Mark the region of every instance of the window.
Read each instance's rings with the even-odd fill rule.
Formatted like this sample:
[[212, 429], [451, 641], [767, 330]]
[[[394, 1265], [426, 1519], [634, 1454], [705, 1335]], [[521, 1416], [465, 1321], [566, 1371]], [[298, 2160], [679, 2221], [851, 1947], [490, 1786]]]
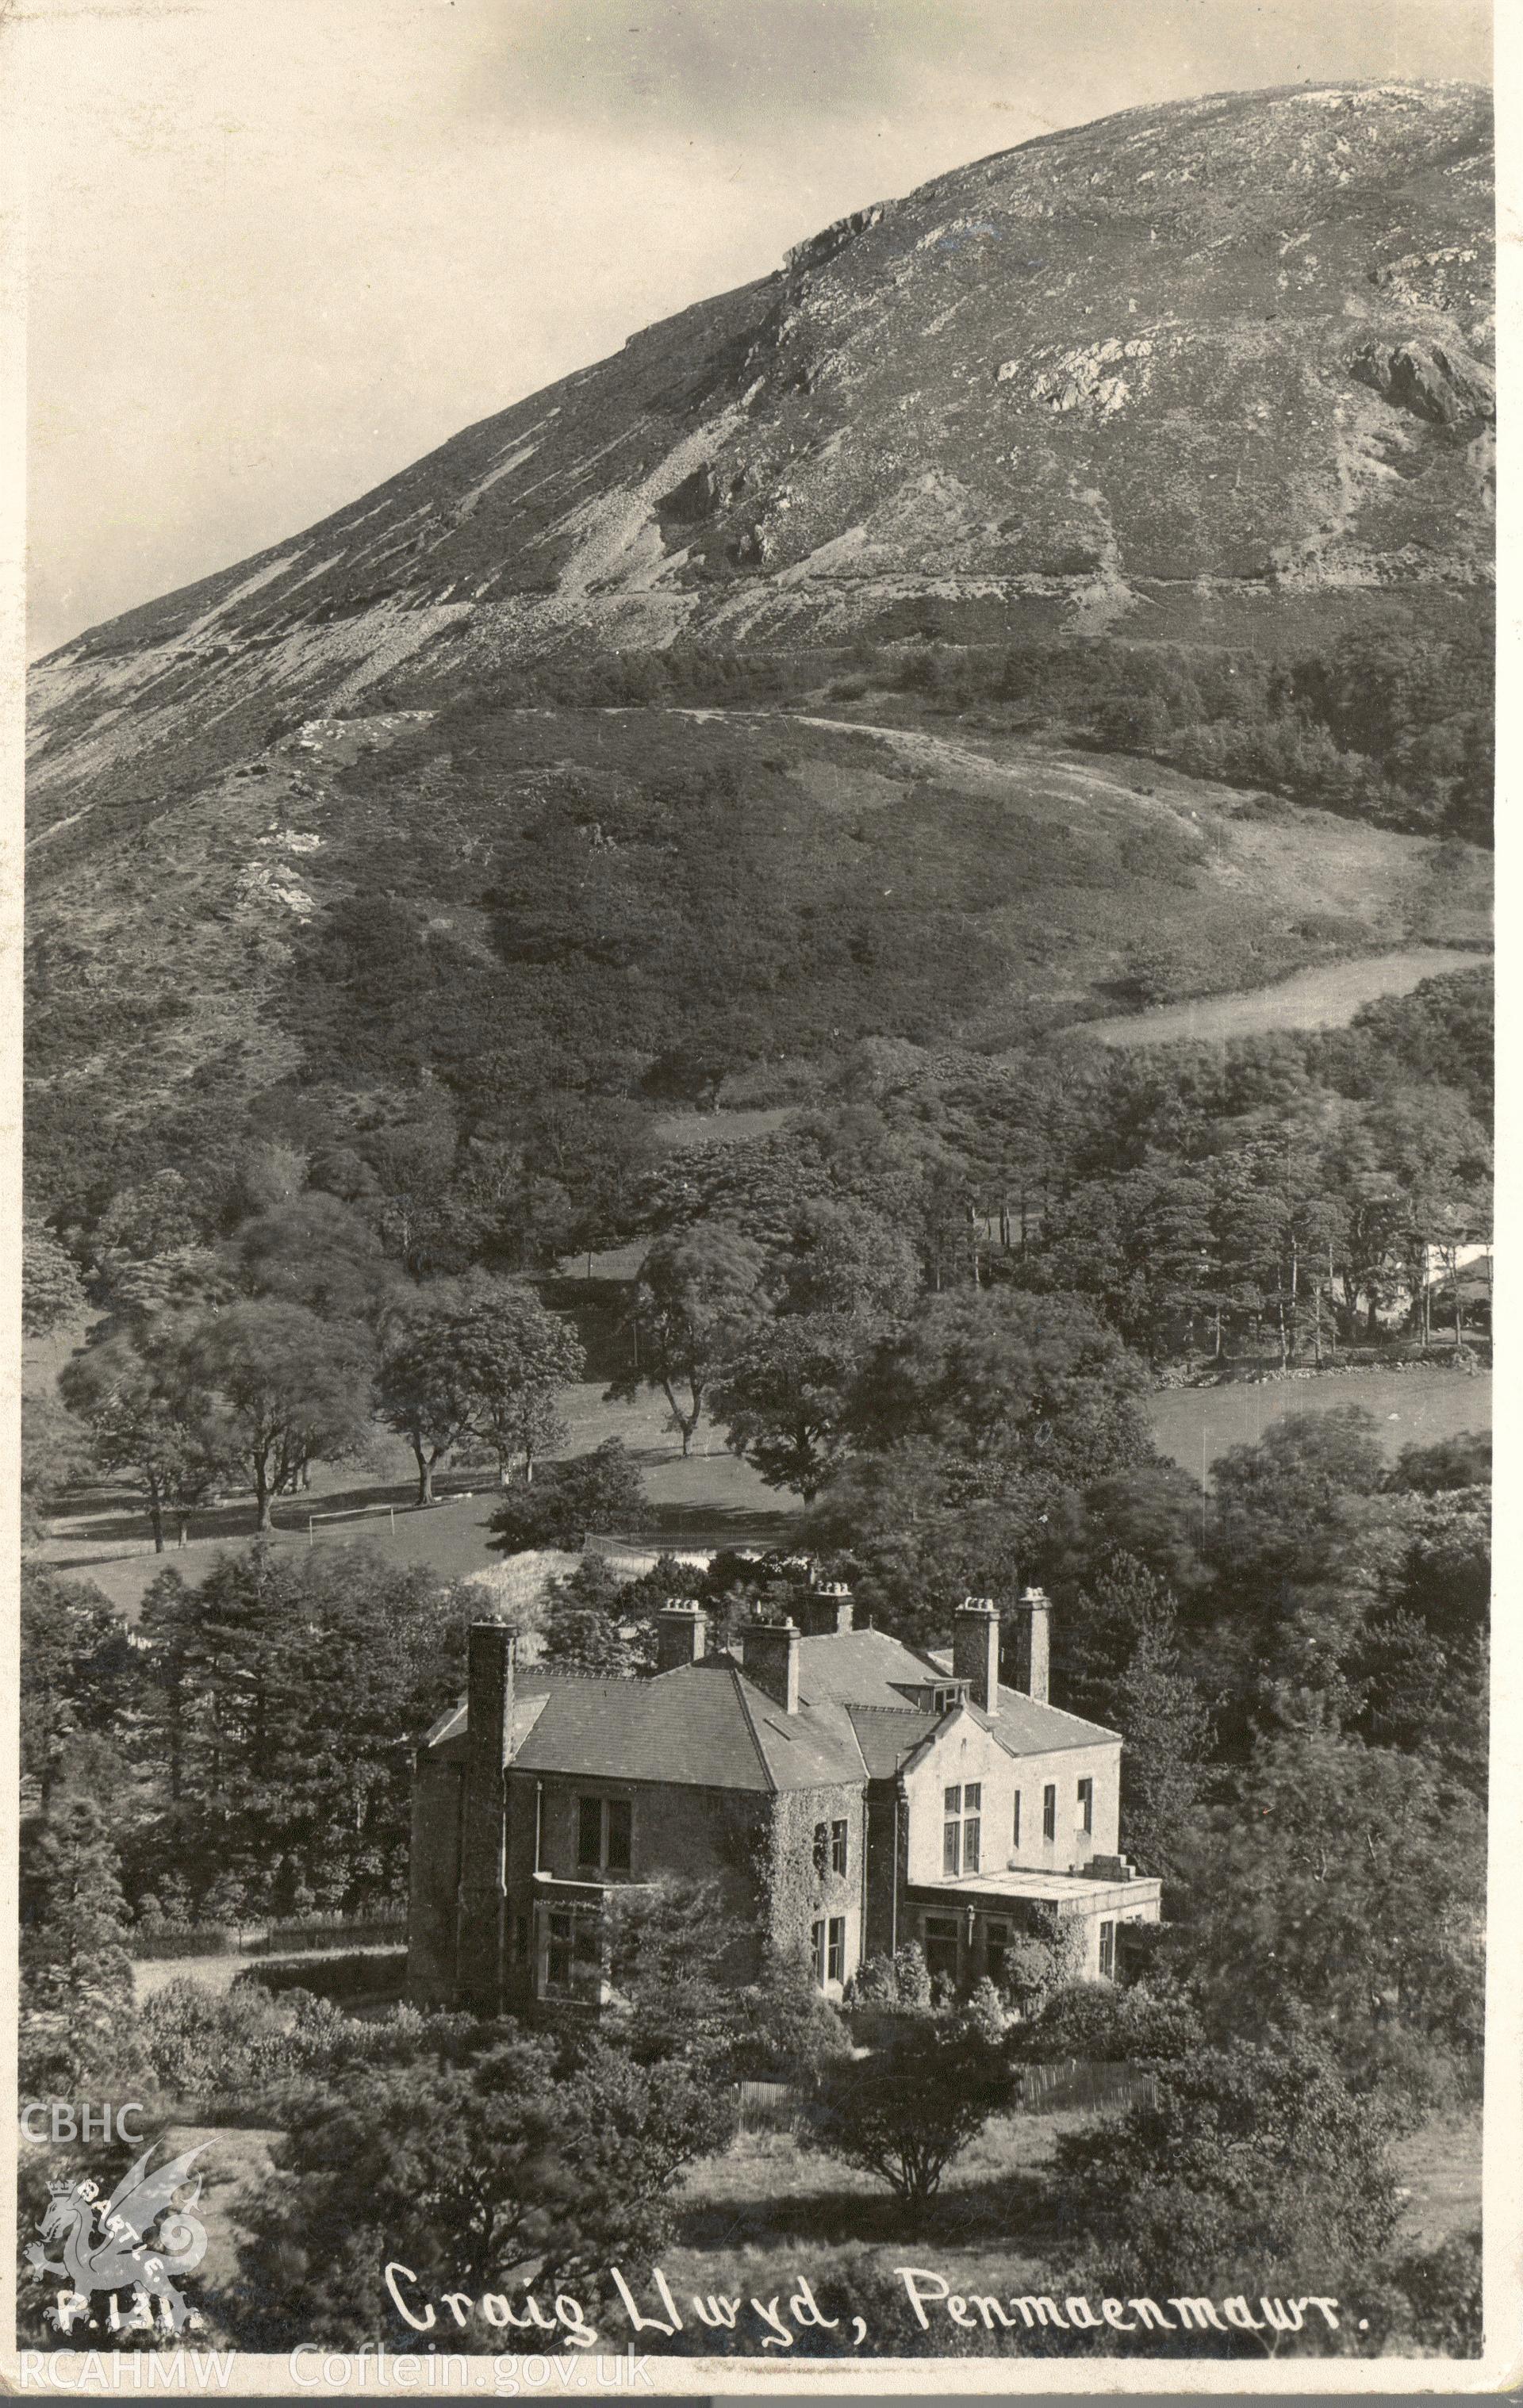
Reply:
[[1086, 1777], [1079, 1780], [1077, 1786], [1078, 1816], [1078, 1828], [1083, 1833], [1089, 1834], [1093, 1833], [1094, 1779]]
[[1013, 1803], [1013, 1849], [1016, 1852], [1020, 1850], [1022, 1832], [1022, 1793], [1018, 1790], [1014, 1793]]
[[547, 1995], [596, 1997], [600, 1986], [600, 1942], [596, 1918], [568, 1910], [552, 1910], [545, 1915], [542, 1990]]
[[569, 1914], [552, 1914], [548, 1919], [549, 1927], [546, 1985], [550, 1990], [566, 1991], [571, 1987], [574, 1946], [574, 1917]]
[[932, 1695], [933, 1711], [941, 1714], [960, 1702], [963, 1695], [961, 1684], [936, 1688]]
[[947, 1786], [943, 1792], [943, 1877], [955, 1877], [960, 1873], [976, 1873], [981, 1868], [981, 1784]]
[[817, 1984], [823, 1987], [827, 1984], [842, 1985], [845, 1978], [845, 1917], [832, 1917], [814, 1922], [812, 1926], [812, 1952]]
[[578, 1801], [577, 1861], [579, 1870], [625, 1871], [631, 1870], [632, 1808], [629, 1799], [582, 1796]]
[[958, 1923], [956, 1917], [926, 1916], [922, 1925], [922, 1945], [928, 1971], [933, 1980], [943, 1973], [955, 1983], [958, 1973]]
[[834, 1875], [844, 1877], [848, 1870], [848, 1824], [846, 1820], [832, 1821], [830, 1832], [830, 1870]]
[[999, 1987], [1003, 1982], [1011, 1929], [1008, 1924], [990, 1921], [985, 1928], [986, 1969], [988, 1978]]
[[1102, 1978], [1114, 1980], [1115, 1968], [1115, 1925], [1114, 1921], [1102, 1921], [1099, 1928], [1099, 1971]]
[[1042, 1834], [1044, 1842], [1052, 1842], [1056, 1838], [1056, 1784], [1046, 1784], [1043, 1789], [1042, 1822]]

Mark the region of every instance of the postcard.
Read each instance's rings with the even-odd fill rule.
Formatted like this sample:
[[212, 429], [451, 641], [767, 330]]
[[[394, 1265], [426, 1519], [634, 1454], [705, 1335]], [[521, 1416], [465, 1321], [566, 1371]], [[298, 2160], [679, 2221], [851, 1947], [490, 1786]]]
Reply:
[[39, 0], [0, 24], [27, 273], [26, 850], [12, 1033], [24, 1008], [17, 1745], [1, 1778], [18, 1853], [10, 2388], [23, 2397], [672, 2394], [1497, 2390], [1518, 2377], [1517, 1635], [1491, 1629], [1496, 1123], [1493, 1012], [1497, 677], [1498, 195], [1487, 7], [1050, 0]]

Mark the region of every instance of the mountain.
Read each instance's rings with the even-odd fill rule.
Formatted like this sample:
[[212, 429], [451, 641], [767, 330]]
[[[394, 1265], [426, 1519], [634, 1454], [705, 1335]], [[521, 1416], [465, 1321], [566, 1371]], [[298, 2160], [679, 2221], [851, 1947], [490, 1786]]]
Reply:
[[1440, 628], [1467, 608], [1490, 566], [1492, 200], [1489, 103], [1471, 87], [1389, 84], [1292, 89], [1142, 108], [977, 162], [802, 241], [776, 274], [647, 329], [614, 356], [475, 426], [300, 537], [81, 637], [40, 665], [35, 678], [33, 808], [42, 827], [114, 800], [146, 806], [316, 715], [419, 707], [509, 690], [514, 671], [547, 655], [684, 643], [790, 652], [918, 634], [992, 641], [1050, 626], [1275, 645], [1348, 627], [1375, 595]]
[[28, 929], [29, 1172], [39, 1199], [67, 1221], [167, 1166], [191, 1181], [214, 1225], [250, 1137], [281, 1137], [308, 1156], [395, 1124], [461, 1180], [533, 1141], [534, 1181], [553, 1200], [591, 1097], [605, 1120], [711, 1094], [726, 1071], [765, 1090], [869, 1037], [1017, 1052], [1069, 1021], [1413, 942], [1487, 943], [1488, 661], [1490, 196], [1487, 105], [1470, 89], [1400, 85], [1234, 95], [1131, 113], [969, 166], [802, 243], [776, 275], [635, 337], [620, 354], [468, 431], [306, 535], [78, 639], [36, 672]]

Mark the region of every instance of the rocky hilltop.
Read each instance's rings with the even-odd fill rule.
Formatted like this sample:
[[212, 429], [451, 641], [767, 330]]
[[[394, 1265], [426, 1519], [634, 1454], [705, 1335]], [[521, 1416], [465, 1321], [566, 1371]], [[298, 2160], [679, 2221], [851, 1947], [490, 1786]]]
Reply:
[[990, 157], [847, 219], [797, 248], [775, 275], [649, 328], [607, 360], [475, 426], [301, 537], [79, 638], [36, 673], [34, 790], [43, 825], [110, 799], [138, 801], [250, 755], [306, 716], [432, 707], [505, 686], [512, 666], [560, 650], [661, 645], [807, 648], [862, 635], [994, 638], [1056, 623], [1135, 635], [1276, 642], [1289, 622], [1347, 625], [1376, 590], [1442, 622], [1490, 571], [1492, 136], [1487, 97], [1470, 87], [1390, 84], [1284, 90], [1140, 109]]

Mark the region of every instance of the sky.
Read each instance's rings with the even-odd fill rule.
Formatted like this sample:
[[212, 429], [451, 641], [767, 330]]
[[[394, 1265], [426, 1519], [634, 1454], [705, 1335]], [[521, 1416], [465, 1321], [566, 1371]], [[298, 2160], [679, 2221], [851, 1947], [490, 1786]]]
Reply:
[[1126, 107], [1227, 89], [1351, 79], [1489, 79], [1487, 0], [11, 0], [0, 3], [1, 61], [22, 100], [30, 280], [29, 653], [299, 531], [474, 421], [613, 351], [644, 324], [775, 268], [786, 248], [844, 213], [972, 159]]

